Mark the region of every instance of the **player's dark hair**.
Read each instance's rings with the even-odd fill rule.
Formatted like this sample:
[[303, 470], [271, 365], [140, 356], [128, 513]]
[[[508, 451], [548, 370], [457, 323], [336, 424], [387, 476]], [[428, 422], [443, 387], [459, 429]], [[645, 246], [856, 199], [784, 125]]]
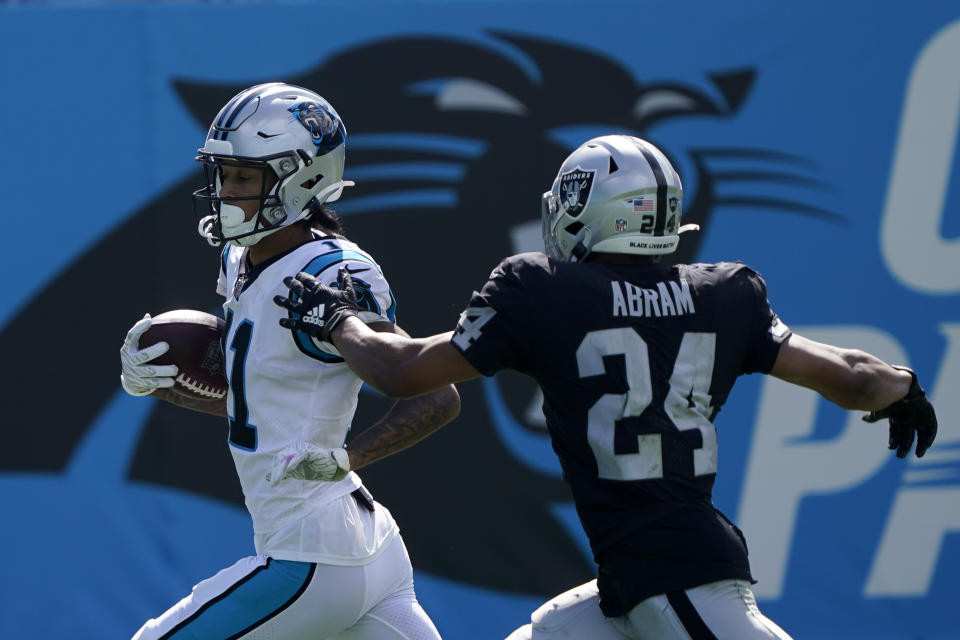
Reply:
[[331, 207], [325, 204], [321, 204], [312, 199], [307, 208], [310, 213], [306, 219], [310, 226], [324, 232], [342, 235], [344, 231], [342, 220]]

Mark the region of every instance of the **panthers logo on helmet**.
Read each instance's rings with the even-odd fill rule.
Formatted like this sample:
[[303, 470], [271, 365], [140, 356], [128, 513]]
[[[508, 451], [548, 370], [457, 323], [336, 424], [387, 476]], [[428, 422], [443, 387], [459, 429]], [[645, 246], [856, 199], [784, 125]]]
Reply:
[[559, 191], [560, 206], [564, 208], [569, 215], [574, 217], [580, 214], [588, 202], [595, 174], [594, 170], [586, 171], [578, 167], [573, 170], [561, 175]]
[[311, 101], [298, 103], [288, 109], [310, 133], [312, 140], [316, 147], [317, 154], [321, 156], [321, 151], [329, 151], [342, 143], [344, 138], [342, 128], [338, 118], [331, 113], [326, 106]]

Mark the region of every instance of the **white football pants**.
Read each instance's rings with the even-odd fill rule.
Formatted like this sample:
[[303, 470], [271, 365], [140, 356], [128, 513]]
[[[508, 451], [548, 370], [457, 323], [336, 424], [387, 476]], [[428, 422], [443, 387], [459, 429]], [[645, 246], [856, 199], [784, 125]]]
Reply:
[[411, 565], [403, 540], [398, 536], [371, 563], [360, 566], [341, 566], [277, 560], [263, 556], [247, 557], [196, 585], [190, 594], [159, 617], [146, 622], [132, 640], [279, 640], [440, 640], [439, 633], [416, 599]]
[[726, 580], [699, 586], [685, 591], [654, 596], [639, 603], [627, 615], [615, 618], [605, 618], [599, 607], [599, 596], [595, 580], [561, 594], [543, 605], [532, 614], [530, 623], [514, 631], [506, 640], [626, 640], [791, 640], [790, 636], [762, 614], [757, 607], [748, 582], [741, 580]]

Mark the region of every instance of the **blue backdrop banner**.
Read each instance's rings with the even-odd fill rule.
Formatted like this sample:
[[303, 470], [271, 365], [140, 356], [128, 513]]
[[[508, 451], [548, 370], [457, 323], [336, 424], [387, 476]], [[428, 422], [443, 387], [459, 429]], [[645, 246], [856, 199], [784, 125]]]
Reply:
[[[802, 389], [756, 375], [742, 379], [717, 420], [720, 460], [714, 502], [746, 532], [760, 609], [798, 639], [934, 639], [960, 638], [954, 601], [960, 588], [960, 163], [956, 161], [960, 100], [960, 6], [952, 0], [904, 4], [615, 1], [352, 2], [0, 3], [0, 110], [6, 249], [0, 253], [0, 345], [5, 444], [0, 450], [1, 546], [7, 550], [0, 586], [0, 638], [124, 638], [189, 592], [192, 585], [253, 551], [252, 533], [219, 420], [121, 392], [116, 355], [126, 329], [144, 313], [187, 307], [216, 312], [218, 253], [198, 237], [189, 196], [202, 180], [194, 155], [219, 107], [244, 86], [277, 79], [312, 88], [335, 104], [348, 129], [346, 178], [358, 183], [338, 204], [349, 236], [378, 257], [399, 299], [398, 322], [414, 336], [448, 330], [495, 263], [513, 252], [540, 249], [539, 200], [567, 153], [591, 136], [621, 131], [649, 139], [667, 153], [685, 182], [685, 222], [700, 222], [702, 232], [683, 236], [678, 261], [743, 260], [765, 276], [773, 308], [794, 330], [811, 338], [863, 349], [916, 370], [942, 418], [938, 441], [923, 459], [897, 460], [886, 448], [886, 425], [870, 425]], [[462, 417], [416, 447], [361, 471], [364, 481], [397, 518], [412, 556], [419, 598], [445, 638], [504, 638], [544, 600], [592, 577], [595, 569], [546, 434], [536, 386], [515, 373], [462, 385]], [[365, 390], [353, 431], [364, 429], [390, 404]]]

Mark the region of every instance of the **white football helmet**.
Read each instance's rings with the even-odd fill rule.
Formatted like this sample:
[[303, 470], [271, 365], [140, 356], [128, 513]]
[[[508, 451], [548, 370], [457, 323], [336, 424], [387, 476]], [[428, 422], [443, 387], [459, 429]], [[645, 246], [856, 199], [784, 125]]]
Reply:
[[545, 253], [560, 261], [583, 261], [591, 252], [652, 255], [672, 253], [677, 247], [680, 233], [700, 228], [696, 224], [681, 225], [682, 185], [679, 176], [663, 153], [648, 141], [625, 135], [610, 135], [590, 139], [564, 160], [550, 191], [543, 193], [541, 207]]
[[[204, 164], [206, 186], [193, 193], [199, 234], [217, 247], [227, 240], [241, 246], [252, 246], [264, 237], [309, 215], [308, 205], [313, 201], [319, 204], [338, 200], [344, 187], [354, 184], [343, 179], [346, 131], [341, 119], [330, 103], [316, 93], [298, 86], [276, 82], [254, 86], [237, 94], [221, 109], [209, 129], [205, 145], [198, 150], [197, 160]], [[261, 195], [247, 198], [261, 201], [258, 213], [247, 222], [243, 210], [231, 202], [241, 198], [220, 198], [220, 168], [225, 165], [269, 169], [277, 176], [277, 183], [269, 190], [261, 188]]]

